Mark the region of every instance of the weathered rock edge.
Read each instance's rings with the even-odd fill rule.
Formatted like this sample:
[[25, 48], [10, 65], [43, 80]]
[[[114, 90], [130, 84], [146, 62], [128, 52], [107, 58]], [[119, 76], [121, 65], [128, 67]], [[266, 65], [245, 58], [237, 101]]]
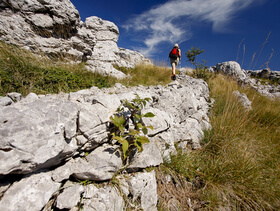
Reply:
[[[108, 209], [113, 205], [121, 211], [124, 205], [121, 195], [126, 194], [133, 202], [140, 197], [141, 204], [139, 206], [146, 210], [151, 210], [155, 209], [157, 197], [154, 191], [152, 198], [148, 190], [156, 190], [156, 180], [153, 172], [147, 173], [141, 171], [150, 166], [157, 166], [162, 163], [164, 159], [169, 160], [169, 156], [176, 153], [175, 143], [184, 149], [189, 147], [196, 148], [200, 147], [199, 141], [203, 136], [203, 130], [211, 128], [207, 114], [208, 110], [209, 92], [207, 84], [202, 80], [180, 75], [177, 80], [165, 86], [160, 85], [147, 87], [140, 86], [127, 88], [119, 84], [109, 89], [99, 89], [95, 87], [73, 93], [42, 96], [31, 93], [25, 99], [18, 93], [9, 93], [4, 100], [11, 99], [12, 103], [2, 105], [0, 111], [0, 155], [1, 193], [0, 210], [39, 210], [51, 203], [50, 199], [59, 195], [55, 205], [60, 209], [69, 209], [67, 201], [71, 194], [71, 209], [79, 206], [81, 198], [85, 198], [86, 190], [90, 187], [82, 187], [77, 183], [67, 186], [69, 180], [75, 178], [82, 181], [91, 180], [99, 182], [105, 182], [113, 178], [123, 165], [119, 149], [117, 144], [108, 143], [107, 125], [109, 118], [120, 104], [120, 100], [125, 99], [132, 100], [137, 93], [142, 99], [148, 97], [152, 99], [143, 112], [152, 112], [157, 116], [144, 119], [146, 125], [153, 125], [154, 130], [149, 132], [150, 144], [144, 145], [144, 151], [140, 154], [136, 154], [127, 169], [130, 173], [138, 170], [138, 174], [133, 173], [121, 179], [122, 183], [122, 191], [106, 185], [101, 188], [91, 186], [93, 192], [82, 204], [90, 210], [94, 210], [92, 203], [100, 202], [100, 209]], [[13, 206], [7, 207], [13, 201]], [[48, 191], [44, 191], [46, 187]]]
[[13, 0], [2, 0], [0, 3], [0, 40], [29, 50], [37, 54], [41, 54], [46, 55], [52, 58], [57, 58], [61, 57], [80, 62], [86, 62], [87, 68], [91, 71], [114, 76], [118, 78], [123, 78], [127, 76], [113, 67], [113, 65], [131, 68], [137, 64], [146, 63], [150, 64], [151, 62], [138, 52], [118, 47], [117, 43], [119, 36], [119, 28], [113, 23], [94, 16], [86, 18], [85, 22], [82, 22], [79, 13], [70, 0], [62, 0], [58, 1], [48, 0], [27, 0], [23, 1]]

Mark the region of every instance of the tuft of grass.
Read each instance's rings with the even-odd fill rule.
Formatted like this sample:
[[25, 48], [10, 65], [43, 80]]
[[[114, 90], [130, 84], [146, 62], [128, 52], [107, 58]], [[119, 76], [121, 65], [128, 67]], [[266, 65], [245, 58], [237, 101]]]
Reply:
[[171, 74], [171, 69], [166, 67], [159, 67], [152, 65], [138, 65], [134, 68], [117, 68], [121, 71], [128, 75], [130, 75], [131, 76], [127, 78], [120, 81], [122, 84], [129, 87], [130, 86], [142, 85], [145, 86], [162, 84], [163, 85], [170, 83], [171, 79], [170, 80]]
[[139, 65], [132, 69], [120, 67], [119, 70], [131, 76], [121, 80], [114, 77], [101, 75], [87, 70], [84, 63], [67, 63], [60, 58], [60, 57], [55, 60], [51, 60], [46, 57], [40, 56], [36, 56], [30, 52], [11, 45], [0, 42], [0, 96], [3, 96], [10, 92], [18, 92], [25, 96], [31, 92], [38, 94], [47, 94], [63, 92], [72, 92], [96, 86], [100, 88], [113, 86], [117, 82], [124, 84], [126, 86], [135, 86], [140, 84], [145, 86], [162, 84], [166, 84], [170, 82], [171, 70], [167, 68], [154, 66], [155, 65]]
[[24, 95], [24, 96], [31, 92], [41, 94], [65, 92], [76, 91], [94, 86], [101, 88], [104, 87], [109, 87], [118, 81], [114, 78], [109, 76], [103, 76], [99, 74], [88, 71], [83, 63], [78, 64], [78, 63], [68, 64], [64, 62], [54, 62], [44, 57], [39, 57], [32, 54], [26, 50], [0, 42], [0, 95], [5, 95], [10, 92], [18, 92]]
[[[280, 156], [279, 152], [280, 148], [280, 105], [279, 101], [272, 101], [249, 89], [241, 89], [238, 84], [230, 79], [223, 76], [218, 76], [210, 79], [209, 84], [211, 97], [215, 98], [215, 104], [210, 118], [213, 129], [205, 133], [202, 149], [186, 154], [178, 153], [172, 160], [168, 167], [187, 178], [194, 184], [199, 184], [195, 190], [204, 206], [203, 210], [217, 210], [222, 208], [232, 210], [279, 210], [280, 206], [280, 169], [279, 162]], [[236, 90], [246, 93], [248, 97], [252, 102], [253, 111], [246, 111], [231, 93]]]

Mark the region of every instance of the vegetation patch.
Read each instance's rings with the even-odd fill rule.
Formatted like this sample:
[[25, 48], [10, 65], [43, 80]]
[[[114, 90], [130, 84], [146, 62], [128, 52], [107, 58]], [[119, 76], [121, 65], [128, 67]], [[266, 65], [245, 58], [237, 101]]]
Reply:
[[38, 94], [49, 94], [63, 92], [74, 92], [82, 89], [86, 89], [96, 85], [99, 88], [106, 88], [114, 86], [115, 83], [121, 83], [126, 86], [144, 85], [145, 86], [162, 84], [165, 85], [171, 81], [170, 77], [171, 71], [169, 68], [157, 67], [153, 65], [139, 65], [134, 68], [115, 67], [119, 70], [130, 76], [121, 80], [111, 76], [106, 76], [86, 70], [85, 63], [71, 63], [58, 59], [55, 63], [54, 61], [42, 56], [36, 56], [28, 51], [17, 47], [0, 42], [0, 96], [4, 96], [10, 92], [17, 92], [25, 96], [31, 92]]
[[171, 77], [171, 69], [166, 67], [159, 67], [152, 65], [138, 65], [134, 68], [127, 68], [121, 67], [123, 68], [116, 68], [119, 70], [123, 72], [128, 75], [130, 76], [120, 81], [123, 85], [128, 86], [134, 86], [141, 85], [145, 86], [154, 85], [159, 85], [159, 84], [163, 85], [167, 84], [171, 82], [170, 75]]
[[[234, 210], [280, 210], [280, 167], [279, 163], [280, 157], [280, 101], [272, 101], [250, 89], [243, 89], [233, 80], [221, 75], [212, 75], [205, 71], [206, 65], [197, 62], [195, 57], [204, 51], [194, 48], [187, 53], [190, 62], [196, 66], [195, 77], [203, 77], [208, 83], [211, 97], [215, 99], [215, 103], [210, 115], [212, 130], [205, 132], [204, 140], [202, 140], [202, 149], [185, 153], [178, 151], [177, 155], [171, 158], [171, 163], [166, 163], [156, 169], [158, 182], [159, 210], [181, 210], [188, 208], [203, 210], [217, 210], [221, 209]], [[171, 69], [149, 65], [139, 65], [132, 69], [122, 68], [118, 69], [131, 76], [125, 79], [119, 80], [112, 77], [100, 75], [87, 71], [84, 64], [67, 64], [63, 62], [54, 62], [42, 57], [36, 57], [27, 51], [0, 42], [0, 96], [10, 92], [19, 92], [25, 96], [31, 92], [41, 94], [76, 91], [94, 86], [101, 88], [113, 86], [118, 81], [126, 86], [166, 84], [170, 82]], [[149, 117], [153, 115], [137, 113], [148, 99], [137, 98], [132, 102], [124, 102], [123, 107], [135, 109], [134, 119], [135, 128], [129, 131], [125, 127], [125, 120], [116, 115], [111, 118], [114, 128], [112, 132], [112, 138], [122, 144], [123, 159], [127, 158], [130, 147], [135, 147], [142, 151], [142, 145], [149, 140], [144, 138], [148, 127], [143, 125], [141, 121], [141, 117]], [[252, 102], [252, 111], [245, 110], [232, 93], [236, 89], [241, 93], [245, 93]], [[89, 181], [84, 181], [85, 186]]]
[[[280, 182], [280, 167], [277, 163], [279, 162], [280, 156], [279, 152], [280, 148], [280, 106], [279, 101], [272, 101], [249, 89], [242, 89], [235, 81], [220, 75], [209, 80], [209, 84], [211, 97], [215, 98], [215, 103], [210, 118], [213, 129], [205, 133], [202, 149], [183, 154], [179, 152], [177, 156], [172, 157], [171, 163], [165, 165], [169, 168], [185, 178], [193, 184], [199, 184], [193, 190], [203, 206], [199, 210], [216, 210], [224, 208], [231, 210], [278, 210], [280, 207], [280, 192], [279, 188]], [[246, 111], [236, 99], [232, 93], [235, 89], [245, 93], [252, 102], [253, 111]]]
[[83, 63], [78, 64], [78, 63], [71, 64], [61, 61], [55, 63], [45, 57], [38, 57], [23, 49], [0, 42], [0, 95], [4, 96], [10, 92], [18, 92], [25, 96], [31, 92], [38, 94], [43, 94], [65, 92], [76, 91], [96, 86], [100, 88], [105, 87], [109, 87], [116, 83], [116, 78], [102, 75], [88, 71]]
[[[150, 142], [147, 136], [148, 130], [149, 129], [153, 130], [153, 126], [146, 126], [143, 121], [142, 118], [152, 117], [156, 116], [153, 113], [149, 112], [145, 114], [142, 114], [142, 110], [145, 106], [147, 102], [151, 100], [150, 98], [146, 98], [142, 99], [136, 93], [136, 97], [131, 101], [125, 99], [117, 110], [117, 114], [110, 117], [111, 121], [110, 127], [110, 131], [109, 140], [117, 140], [122, 146], [121, 150], [124, 162], [126, 159], [133, 150], [136, 149], [140, 152], [144, 151], [143, 150], [143, 144]], [[131, 121], [133, 128], [129, 128], [130, 122]]]

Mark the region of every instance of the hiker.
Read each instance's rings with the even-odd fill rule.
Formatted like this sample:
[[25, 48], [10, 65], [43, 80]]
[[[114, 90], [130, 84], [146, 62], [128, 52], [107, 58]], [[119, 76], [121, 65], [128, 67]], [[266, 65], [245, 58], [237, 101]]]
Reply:
[[176, 72], [175, 74], [176, 67], [181, 59], [181, 50], [179, 49], [179, 45], [176, 43], [172, 49], [169, 54], [170, 62], [170, 63], [172, 67], [172, 74], [171, 79], [174, 80], [176, 79]]

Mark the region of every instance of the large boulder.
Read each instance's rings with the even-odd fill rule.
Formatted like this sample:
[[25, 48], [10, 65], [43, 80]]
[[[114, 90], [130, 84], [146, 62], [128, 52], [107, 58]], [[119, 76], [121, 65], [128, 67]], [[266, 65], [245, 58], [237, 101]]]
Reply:
[[24, 210], [35, 211], [42, 210], [47, 203], [55, 192], [59, 190], [60, 183], [52, 181], [51, 176], [47, 173], [42, 173], [28, 176], [17, 182], [14, 182], [4, 194], [0, 202], [0, 210], [11, 211], [20, 210]]
[[240, 64], [234, 61], [229, 61], [227, 62], [219, 63], [215, 66], [217, 67], [213, 67], [211, 68], [215, 70], [213, 71], [221, 72], [227, 75], [231, 76], [240, 81], [243, 82], [247, 79], [248, 79], [248, 76], [245, 70], [241, 69]]
[[133, 67], [137, 64], [145, 62], [146, 63], [151, 63], [139, 53], [126, 49], [120, 48], [116, 45], [119, 37], [119, 28], [113, 23], [94, 16], [86, 18], [85, 22], [82, 22], [79, 13], [73, 4], [68, 0], [62, 0], [58, 1], [50, 0], [29, 0], [23, 1], [9, 0], [3, 0], [0, 4], [0, 39], [8, 43], [16, 45], [32, 51], [32, 52], [47, 55], [51, 57], [63, 57], [77, 61], [82, 61], [87, 62], [87, 68], [91, 71], [114, 76], [118, 78], [125, 78], [125, 74], [115, 69], [114, 65], [128, 67]]
[[46, 168], [60, 164], [65, 158], [72, 156], [77, 149], [77, 145], [75, 137], [77, 129], [78, 110], [77, 106], [73, 103], [58, 99], [54, 100], [45, 97], [44, 99], [35, 101], [31, 103], [15, 103], [14, 106], [9, 106], [3, 107], [0, 111], [1, 126], [0, 131], [0, 149], [0, 175], [12, 174], [24, 174], [33, 172], [39, 169]]

